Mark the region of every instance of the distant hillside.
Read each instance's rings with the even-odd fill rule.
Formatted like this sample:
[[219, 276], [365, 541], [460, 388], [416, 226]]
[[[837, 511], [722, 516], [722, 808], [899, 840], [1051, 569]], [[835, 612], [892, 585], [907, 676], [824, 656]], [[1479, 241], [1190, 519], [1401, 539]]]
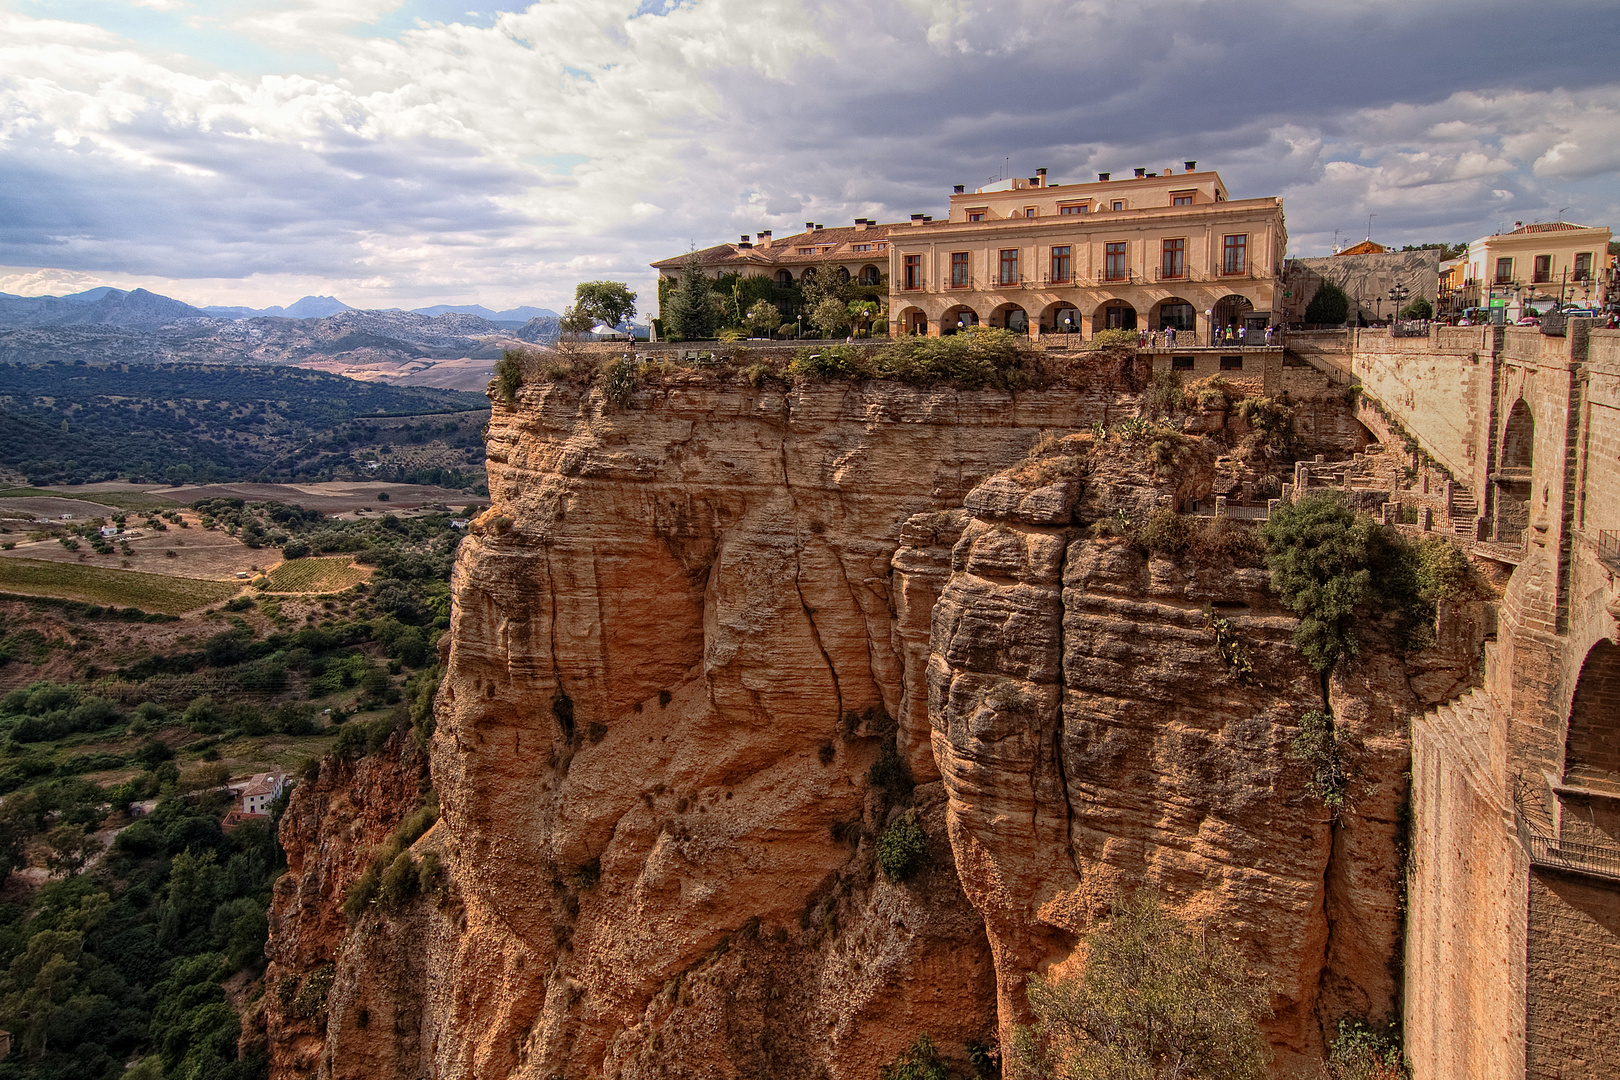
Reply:
[[455, 313], [474, 315], [493, 322], [525, 323], [534, 318], [555, 320], [559, 317], [558, 313], [549, 309], [525, 306], [499, 311], [494, 311], [481, 305], [436, 305], [429, 307], [413, 309], [413, 313], [432, 316]]
[[152, 330], [179, 320], [208, 317], [204, 311], [179, 301], [140, 289], [127, 292], [105, 287], [61, 297], [26, 297], [0, 294], [0, 327], [79, 326], [115, 326], [133, 330]]
[[324, 317], [346, 311], [355, 309], [333, 297], [325, 296], [306, 296], [284, 308], [279, 305], [261, 309], [237, 306], [232, 307], [212, 306], [201, 309], [209, 316], [221, 318], [236, 319], [258, 317], [282, 317], [299, 319]]
[[[299, 368], [207, 365], [110, 365], [54, 364], [0, 366], [0, 467], [20, 474], [34, 484], [81, 483], [112, 479], [156, 481], [175, 478], [172, 471], [183, 465], [186, 479], [225, 481], [256, 479], [279, 481], [329, 479], [371, 475], [355, 451], [369, 445], [369, 436], [352, 434], [386, 417], [436, 415], [430, 426], [469, 431], [474, 444], [488, 401], [478, 394], [367, 383]], [[472, 473], [444, 476], [442, 468], [433, 475], [397, 480], [458, 486], [478, 478]]]

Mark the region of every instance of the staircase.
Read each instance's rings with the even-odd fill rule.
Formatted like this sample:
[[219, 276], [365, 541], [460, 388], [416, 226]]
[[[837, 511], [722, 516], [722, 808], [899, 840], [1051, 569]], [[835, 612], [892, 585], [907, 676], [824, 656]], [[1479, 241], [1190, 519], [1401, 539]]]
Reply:
[[1479, 515], [1479, 506], [1477, 498], [1466, 485], [1454, 482], [1451, 490], [1450, 503], [1448, 510], [1452, 531], [1459, 538], [1471, 541], [1477, 539], [1477, 522]]
[[1429, 715], [1439, 722], [1445, 723], [1450, 730], [1469, 737], [1488, 740], [1491, 709], [1491, 703], [1483, 687], [1477, 687], [1453, 701], [1436, 706]]

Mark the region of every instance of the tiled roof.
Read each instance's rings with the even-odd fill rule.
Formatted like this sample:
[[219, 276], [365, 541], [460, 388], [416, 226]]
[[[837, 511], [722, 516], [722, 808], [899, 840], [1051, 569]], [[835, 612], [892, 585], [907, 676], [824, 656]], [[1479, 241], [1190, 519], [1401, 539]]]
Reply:
[[1369, 239], [1337, 253], [1337, 255], [1342, 256], [1384, 253], [1388, 250], [1382, 245], [1373, 242]]
[[1534, 223], [1516, 228], [1508, 235], [1516, 235], [1580, 230], [1588, 227], [1566, 222], [1559, 222]]
[[[831, 259], [840, 260], [882, 256], [878, 251], [861, 252], [850, 250], [853, 244], [886, 241], [892, 230], [906, 227], [906, 223], [869, 225], [864, 228], [853, 226], [809, 230], [773, 240], [769, 249], [760, 246], [744, 247], [736, 243], [719, 245], [694, 252], [653, 262], [652, 267], [660, 269], [677, 269], [694, 254], [704, 266], [765, 266], [808, 265]], [[800, 254], [800, 247], [815, 247], [815, 253]]]

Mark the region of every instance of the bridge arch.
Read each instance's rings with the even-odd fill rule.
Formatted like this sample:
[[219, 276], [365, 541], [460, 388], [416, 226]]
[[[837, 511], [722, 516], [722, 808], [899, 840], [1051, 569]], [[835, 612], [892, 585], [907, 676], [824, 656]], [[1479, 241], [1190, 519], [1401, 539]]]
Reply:
[[1594, 645], [1583, 663], [1570, 708], [1565, 744], [1564, 783], [1620, 794], [1620, 646], [1604, 638]]

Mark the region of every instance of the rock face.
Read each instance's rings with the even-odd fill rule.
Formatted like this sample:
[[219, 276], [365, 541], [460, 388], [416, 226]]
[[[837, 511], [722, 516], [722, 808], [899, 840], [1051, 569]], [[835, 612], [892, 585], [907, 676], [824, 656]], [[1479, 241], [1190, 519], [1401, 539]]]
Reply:
[[[1108, 389], [1007, 394], [833, 384], [784, 393], [708, 387], [697, 381], [638, 391], [621, 409], [568, 384], [528, 387], [495, 413], [489, 435], [492, 506], [463, 544], [453, 579], [456, 604], [432, 758], [443, 819], [417, 846], [442, 855], [450, 892], [399, 915], [322, 930], [320, 957], [336, 959], [322, 1049], [282, 1053], [276, 1075], [489, 1077], [871, 1077], [922, 1031], [957, 1060], [1025, 1018], [1023, 982], [1028, 972], [1080, 964], [1076, 940], [1122, 894], [1150, 884], [1187, 920], [1238, 941], [1275, 989], [1269, 1032], [1282, 1070], [1321, 1053], [1323, 1027], [1348, 1010], [1380, 1016], [1394, 1004], [1396, 810], [1404, 796], [1404, 723], [1413, 699], [1400, 664], [1375, 648], [1326, 688], [1286, 644], [1294, 622], [1265, 595], [1263, 572], [1231, 566], [1232, 536], [1212, 533], [1184, 559], [1151, 558], [1088, 525], [1227, 489], [1234, 466], [1216, 438], [1193, 438], [1157, 473], [1146, 441], [1072, 434], [1135, 414], [1135, 399]], [[1326, 695], [1355, 740], [1356, 798], [1336, 824], [1303, 789], [1304, 769], [1287, 752], [1300, 715]], [[906, 808], [916, 809], [930, 849], [920, 874], [897, 884], [876, 867], [878, 839]], [[278, 964], [309, 924], [328, 927], [306, 858], [278, 894]]]

